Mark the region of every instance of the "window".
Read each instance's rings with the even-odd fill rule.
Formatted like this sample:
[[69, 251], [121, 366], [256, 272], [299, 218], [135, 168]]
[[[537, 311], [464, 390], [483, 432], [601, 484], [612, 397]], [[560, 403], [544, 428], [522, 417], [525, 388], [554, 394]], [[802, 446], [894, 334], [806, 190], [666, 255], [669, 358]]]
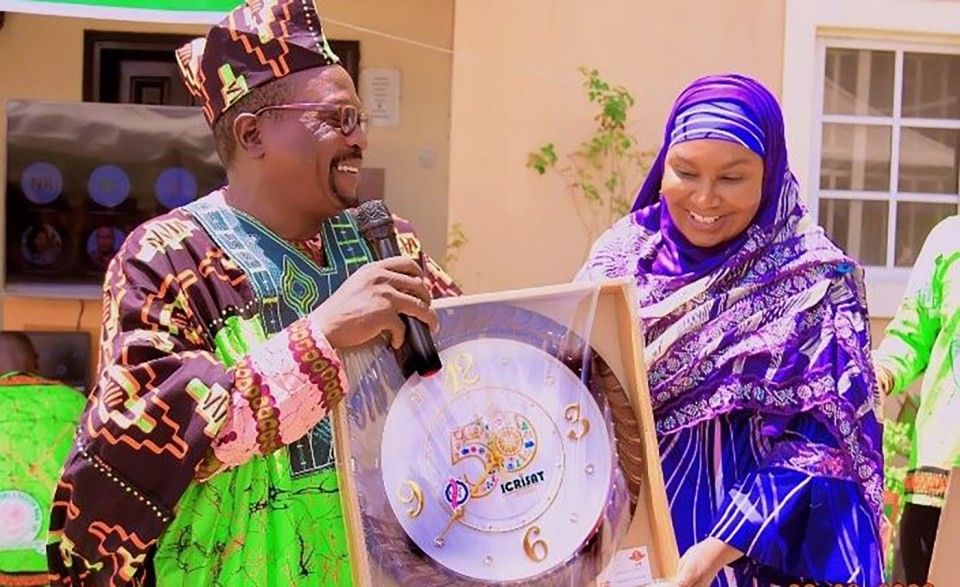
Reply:
[[[953, 151], [956, 170], [956, 133], [960, 126], [956, 111], [958, 89], [946, 90], [943, 84], [957, 84], [956, 59], [960, 52], [956, 28], [960, 18], [960, 1], [870, 0], [868, 11], [862, 2], [839, 2], [835, 0], [785, 0], [784, 61], [781, 93], [791, 165], [813, 214], [822, 221], [834, 240], [866, 264], [866, 291], [871, 317], [892, 317], [901, 300], [906, 286], [911, 260], [935, 220], [957, 206], [957, 191], [942, 193], [943, 183], [956, 182], [956, 173], [947, 178], [948, 161], [923, 160], [916, 154], [925, 150], [943, 155]], [[932, 59], [944, 70], [935, 76], [928, 61]], [[827, 88], [827, 52], [831, 56], [830, 89]]]
[[822, 226], [837, 244], [868, 267], [911, 268], [929, 231], [942, 219], [958, 212], [960, 196], [960, 46], [899, 43], [821, 38], [818, 43], [818, 67], [820, 84], [819, 121], [815, 127], [813, 141], [815, 173], [811, 179], [812, 202]]

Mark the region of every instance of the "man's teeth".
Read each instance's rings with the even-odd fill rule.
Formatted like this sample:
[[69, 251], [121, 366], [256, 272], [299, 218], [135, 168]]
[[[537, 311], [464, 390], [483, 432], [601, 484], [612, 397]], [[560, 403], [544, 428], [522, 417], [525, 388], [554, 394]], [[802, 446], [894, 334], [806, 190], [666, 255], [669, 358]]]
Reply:
[[719, 220], [721, 216], [703, 216], [698, 214], [691, 211], [688, 211], [690, 215], [694, 220], [698, 222], [707, 224], [711, 224]]
[[337, 171], [350, 173], [357, 174], [359, 173], [359, 167], [352, 166], [342, 163], [341, 163], [336, 166]]

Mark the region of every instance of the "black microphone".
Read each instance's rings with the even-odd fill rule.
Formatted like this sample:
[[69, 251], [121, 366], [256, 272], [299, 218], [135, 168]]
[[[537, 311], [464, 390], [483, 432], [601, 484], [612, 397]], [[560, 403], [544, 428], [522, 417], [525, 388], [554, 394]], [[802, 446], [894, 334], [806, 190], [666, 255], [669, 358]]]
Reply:
[[[424, 377], [432, 375], [439, 371], [442, 366], [434, 341], [426, 324], [420, 320], [401, 313], [400, 317], [405, 326], [405, 335], [403, 345], [396, 352], [404, 377], [409, 377], [415, 372]], [[393, 217], [381, 200], [371, 200], [361, 204], [356, 211], [356, 217], [359, 228], [377, 260], [381, 260], [401, 255], [398, 243]]]

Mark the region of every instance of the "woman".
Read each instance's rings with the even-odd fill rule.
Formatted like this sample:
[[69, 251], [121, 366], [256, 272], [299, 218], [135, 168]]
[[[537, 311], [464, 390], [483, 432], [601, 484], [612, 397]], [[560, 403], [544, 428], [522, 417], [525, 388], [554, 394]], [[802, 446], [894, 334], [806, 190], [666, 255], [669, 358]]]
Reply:
[[634, 277], [638, 286], [640, 315], [645, 328], [648, 374], [666, 485], [676, 535], [683, 556], [673, 584], [686, 586], [781, 585], [807, 581], [877, 586], [883, 578], [879, 533], [883, 483], [877, 386], [869, 359], [868, 323], [859, 268], [828, 240], [801, 204], [797, 182], [788, 169], [782, 116], [774, 97], [758, 82], [739, 75], [700, 78], [681, 94], [667, 122], [664, 145], [630, 213], [599, 239], [578, 278]]

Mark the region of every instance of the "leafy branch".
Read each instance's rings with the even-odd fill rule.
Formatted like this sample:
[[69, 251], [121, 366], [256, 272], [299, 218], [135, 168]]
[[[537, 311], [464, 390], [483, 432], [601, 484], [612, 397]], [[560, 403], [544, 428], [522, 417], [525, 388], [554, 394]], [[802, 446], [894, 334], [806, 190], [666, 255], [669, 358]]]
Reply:
[[[612, 85], [601, 77], [598, 70], [580, 67], [579, 71], [584, 77], [583, 85], [589, 102], [598, 106], [598, 111], [593, 118], [596, 125], [592, 136], [580, 144], [580, 148], [561, 159], [557, 153], [555, 144], [551, 142], [528, 154], [527, 167], [543, 176], [551, 169], [561, 174], [574, 194], [581, 220], [593, 241], [596, 234], [627, 213], [642, 179], [648, 171], [654, 155], [653, 151], [638, 149], [638, 139], [631, 133], [628, 125], [629, 115], [636, 102], [631, 92], [622, 86]], [[586, 207], [587, 218], [580, 208]]]

